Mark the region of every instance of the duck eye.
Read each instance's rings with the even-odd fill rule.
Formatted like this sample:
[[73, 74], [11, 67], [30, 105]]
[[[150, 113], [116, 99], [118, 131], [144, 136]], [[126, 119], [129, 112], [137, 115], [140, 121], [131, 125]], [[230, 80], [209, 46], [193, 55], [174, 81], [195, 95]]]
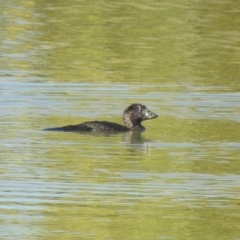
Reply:
[[144, 114], [146, 114], [146, 109], [142, 109], [141, 113], [142, 112]]

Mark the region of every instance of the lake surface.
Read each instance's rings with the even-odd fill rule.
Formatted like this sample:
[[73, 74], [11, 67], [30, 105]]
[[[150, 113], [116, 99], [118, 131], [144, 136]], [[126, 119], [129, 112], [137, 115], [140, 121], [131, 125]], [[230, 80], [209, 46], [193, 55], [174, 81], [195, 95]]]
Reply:
[[[240, 24], [239, 3], [235, 1], [94, 1], [5, 0], [0, 2], [0, 122], [0, 238], [9, 240], [22, 239], [103, 239], [240, 239], [240, 67], [239, 28]], [[147, 130], [143, 133], [91, 134], [41, 131], [45, 128], [79, 123], [90, 120], [106, 120], [122, 124], [122, 112], [129, 105], [136, 102], [144, 104], [160, 117], [143, 123]]]

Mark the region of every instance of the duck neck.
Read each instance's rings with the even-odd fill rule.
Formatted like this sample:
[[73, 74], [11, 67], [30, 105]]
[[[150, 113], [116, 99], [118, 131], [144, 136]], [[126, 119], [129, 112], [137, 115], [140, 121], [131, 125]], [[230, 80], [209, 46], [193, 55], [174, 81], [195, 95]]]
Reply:
[[134, 125], [131, 119], [131, 116], [129, 116], [126, 114], [123, 115], [123, 120], [125, 125], [128, 129], [132, 130]]
[[134, 127], [133, 123], [131, 122], [125, 121], [125, 125], [127, 128], [132, 130]]
[[124, 119], [125, 126], [129, 129], [132, 130], [134, 130], [141, 131], [146, 129], [141, 125], [141, 122], [132, 122], [130, 118], [129, 119], [128, 117]]

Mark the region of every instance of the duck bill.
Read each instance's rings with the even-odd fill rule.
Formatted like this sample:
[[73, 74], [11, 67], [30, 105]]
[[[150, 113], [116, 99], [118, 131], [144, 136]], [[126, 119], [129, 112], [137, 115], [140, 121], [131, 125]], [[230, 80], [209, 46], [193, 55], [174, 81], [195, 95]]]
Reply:
[[145, 117], [144, 115], [143, 120], [151, 119], [159, 117], [158, 116], [158, 115], [148, 110], [147, 112], [146, 110]]

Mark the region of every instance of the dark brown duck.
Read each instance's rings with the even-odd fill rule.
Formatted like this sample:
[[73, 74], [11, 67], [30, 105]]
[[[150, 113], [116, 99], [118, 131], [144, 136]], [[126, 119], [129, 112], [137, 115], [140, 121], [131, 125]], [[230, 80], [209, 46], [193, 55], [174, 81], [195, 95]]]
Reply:
[[86, 122], [76, 125], [71, 125], [60, 127], [43, 129], [45, 130], [75, 132], [85, 131], [94, 132], [123, 132], [132, 130], [133, 131], [144, 131], [145, 129], [141, 124], [141, 122], [150, 119], [156, 118], [159, 116], [147, 109], [147, 107], [141, 104], [132, 104], [124, 110], [123, 115], [123, 119], [125, 126], [116, 123], [105, 121], [92, 121]]

